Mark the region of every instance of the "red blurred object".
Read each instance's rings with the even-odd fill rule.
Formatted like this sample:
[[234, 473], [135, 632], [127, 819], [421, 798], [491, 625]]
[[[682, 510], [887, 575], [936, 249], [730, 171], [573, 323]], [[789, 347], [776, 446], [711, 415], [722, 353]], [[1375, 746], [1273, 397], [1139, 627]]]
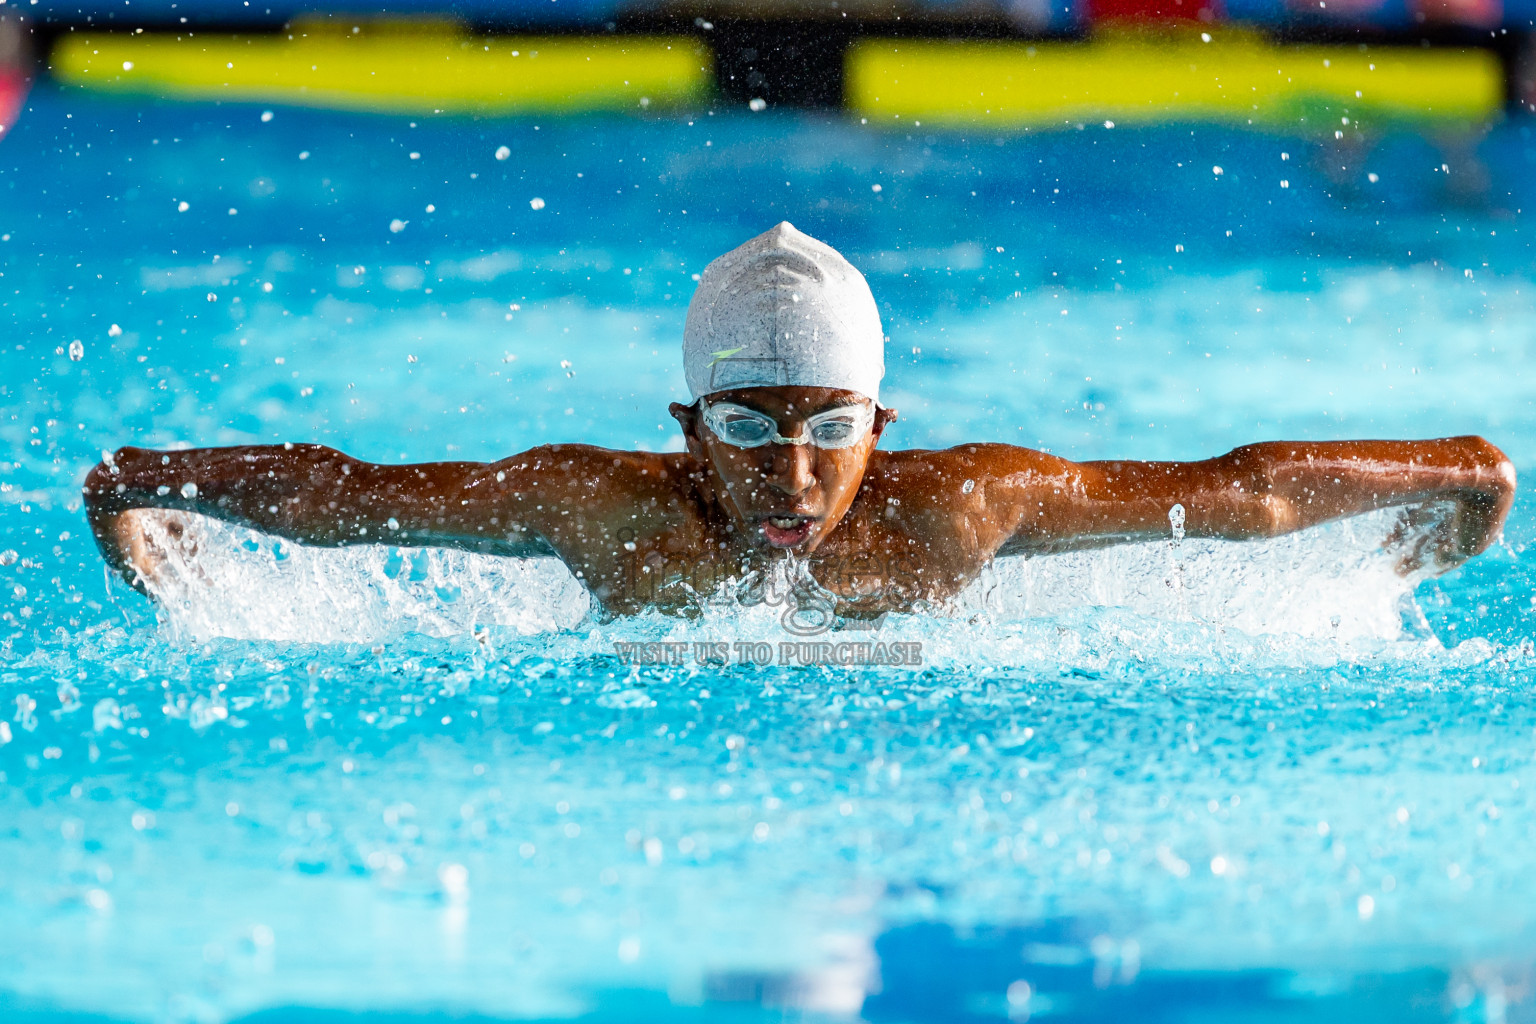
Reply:
[[31, 61], [28, 43], [29, 36], [18, 19], [0, 16], [0, 138], [9, 131], [19, 116], [31, 84]]
[[4, 136], [15, 122], [20, 113], [31, 83], [30, 78], [18, 69], [0, 68], [0, 137]]
[[1408, 8], [1418, 23], [1480, 28], [1496, 28], [1503, 21], [1503, 5], [1501, 0], [1409, 0]]
[[1093, 23], [1107, 22], [1130, 23], [1192, 22], [1210, 23], [1221, 20], [1224, 14], [1220, 0], [1088, 0], [1089, 20]]

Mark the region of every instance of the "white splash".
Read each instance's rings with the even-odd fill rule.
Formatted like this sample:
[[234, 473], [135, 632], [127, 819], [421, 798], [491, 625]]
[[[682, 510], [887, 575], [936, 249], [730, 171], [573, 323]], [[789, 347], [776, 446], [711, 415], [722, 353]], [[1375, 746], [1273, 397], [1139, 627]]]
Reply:
[[1261, 542], [1233, 542], [1183, 537], [1182, 521], [1176, 522], [1170, 541], [1139, 543], [1032, 559], [1002, 559], [965, 594], [962, 607], [997, 621], [1054, 617], [1082, 607], [1118, 607], [1158, 620], [1197, 621], [1254, 634], [1288, 634], [1344, 640], [1366, 639], [1393, 640], [1403, 635], [1405, 615], [1415, 622], [1422, 617], [1411, 596], [1420, 576], [1403, 577], [1396, 571], [1394, 553], [1381, 546], [1398, 521], [1398, 511], [1384, 510]]
[[[442, 636], [471, 635], [489, 627], [523, 636], [589, 628], [588, 638], [630, 631], [623, 621], [600, 627], [589, 619], [591, 601], [578, 580], [557, 560], [507, 558], [437, 549], [409, 549], [370, 545], [331, 549], [292, 544], [198, 515], [146, 515], [146, 534], [162, 561], [149, 584], [170, 633], [188, 639], [221, 637], [324, 643], [369, 641], [409, 633]], [[1393, 553], [1381, 546], [1398, 519], [1390, 509], [1263, 542], [1240, 543], [1184, 538], [1039, 557], [1001, 559], [940, 616], [945, 634], [962, 621], [970, 632], [1067, 616], [1091, 608], [1119, 608], [1151, 620], [1196, 623], [1252, 635], [1283, 634], [1330, 639], [1392, 641], [1404, 636], [1404, 621], [1423, 622], [1412, 595], [1416, 580], [1397, 574]], [[782, 601], [711, 602], [700, 619], [635, 623], [635, 631], [701, 641], [735, 630], [792, 640], [804, 630], [784, 627]], [[179, 539], [166, 530], [174, 519], [185, 525]], [[924, 636], [934, 632], [899, 615]]]
[[[147, 584], [172, 635], [190, 639], [220, 637], [323, 643], [356, 642], [412, 633], [440, 636], [467, 635], [491, 626], [528, 634], [572, 628], [588, 614], [590, 601], [583, 587], [561, 564], [551, 559], [513, 559], [430, 548], [395, 548], [378, 545], [325, 548], [303, 546], [194, 514], [174, 513], [143, 516], [146, 538], [162, 560]], [[175, 521], [183, 525], [181, 536], [174, 538], [168, 528]]]

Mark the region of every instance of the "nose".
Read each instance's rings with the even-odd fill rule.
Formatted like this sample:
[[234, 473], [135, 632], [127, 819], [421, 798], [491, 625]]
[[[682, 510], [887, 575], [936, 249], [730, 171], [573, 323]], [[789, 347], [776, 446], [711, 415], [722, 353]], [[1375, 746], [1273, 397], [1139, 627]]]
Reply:
[[809, 445], [784, 445], [774, 444], [769, 471], [765, 475], [765, 483], [774, 490], [787, 495], [799, 495], [810, 489], [816, 479], [812, 470], [814, 457]]

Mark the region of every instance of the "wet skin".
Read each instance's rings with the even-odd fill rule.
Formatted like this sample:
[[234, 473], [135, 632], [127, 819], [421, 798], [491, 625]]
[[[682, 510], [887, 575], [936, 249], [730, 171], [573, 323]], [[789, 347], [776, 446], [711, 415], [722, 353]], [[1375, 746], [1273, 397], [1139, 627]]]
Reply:
[[[1186, 536], [1239, 540], [1270, 537], [1382, 507], [1404, 507], [1403, 522], [1387, 543], [1396, 551], [1401, 571], [1445, 572], [1483, 550], [1498, 536], [1513, 501], [1516, 474], [1504, 453], [1478, 436], [1419, 441], [1265, 442], [1198, 462], [1070, 461], [1038, 451], [997, 444], [885, 452], [875, 446], [897, 413], [880, 408], [869, 435], [847, 450], [772, 443], [755, 449], [732, 448], [706, 427], [693, 406], [672, 405], [688, 445], [685, 453], [629, 453], [576, 444], [542, 446], [494, 463], [369, 464], [320, 445], [255, 446], [163, 452], [127, 447], [91, 470], [83, 487], [88, 518], [104, 558], [136, 586], [151, 589], [162, 556], [137, 510], [166, 509], [202, 513], [306, 544], [329, 546], [363, 543], [460, 548], [506, 556], [557, 556], [584, 582], [604, 610], [622, 614], [652, 607], [684, 612], [723, 581], [760, 570], [789, 555], [805, 560], [816, 581], [837, 596], [838, 612], [852, 616], [944, 604], [998, 556], [1056, 552], [1168, 536], [1171, 506], [1183, 505]], [[773, 386], [709, 395], [773, 415], [783, 437], [801, 437], [805, 419], [834, 406], [868, 401], [855, 393], [825, 388]], [[195, 542], [173, 519], [174, 544]]]

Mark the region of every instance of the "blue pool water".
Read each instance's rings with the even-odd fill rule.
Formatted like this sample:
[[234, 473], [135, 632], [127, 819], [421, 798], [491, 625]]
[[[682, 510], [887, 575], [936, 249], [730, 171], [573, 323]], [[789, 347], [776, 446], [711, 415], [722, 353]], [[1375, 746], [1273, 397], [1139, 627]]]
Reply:
[[676, 349], [693, 275], [714, 255], [783, 218], [836, 244], [867, 272], [887, 322], [894, 445], [1010, 440], [1077, 457], [1200, 457], [1255, 439], [1484, 433], [1536, 473], [1536, 276], [1530, 243], [1536, 149], [1529, 120], [1474, 134], [1284, 137], [1209, 127], [1102, 128], [1000, 136], [869, 127], [829, 116], [718, 111], [655, 119], [459, 121], [107, 100], [42, 87], [0, 152], [0, 721], [0, 1017], [23, 1022], [571, 1018], [590, 1020], [1523, 1020], [1533, 1012], [1536, 806], [1536, 522], [1523, 487], [1504, 544], [1442, 581], [1400, 582], [1377, 549], [1390, 514], [1264, 545], [1165, 543], [1002, 566], [951, 617], [888, 621], [885, 636], [923, 643], [922, 668], [626, 667], [612, 653], [619, 641], [786, 639], [770, 609], [715, 608], [695, 625], [655, 617], [598, 624], [559, 568], [440, 553], [311, 552], [204, 525], [201, 556], [161, 610], [104, 576], [78, 509], [86, 468], [113, 446], [322, 441], [374, 460], [492, 458], [553, 438], [657, 449], [679, 442], [664, 407], [684, 390]]

